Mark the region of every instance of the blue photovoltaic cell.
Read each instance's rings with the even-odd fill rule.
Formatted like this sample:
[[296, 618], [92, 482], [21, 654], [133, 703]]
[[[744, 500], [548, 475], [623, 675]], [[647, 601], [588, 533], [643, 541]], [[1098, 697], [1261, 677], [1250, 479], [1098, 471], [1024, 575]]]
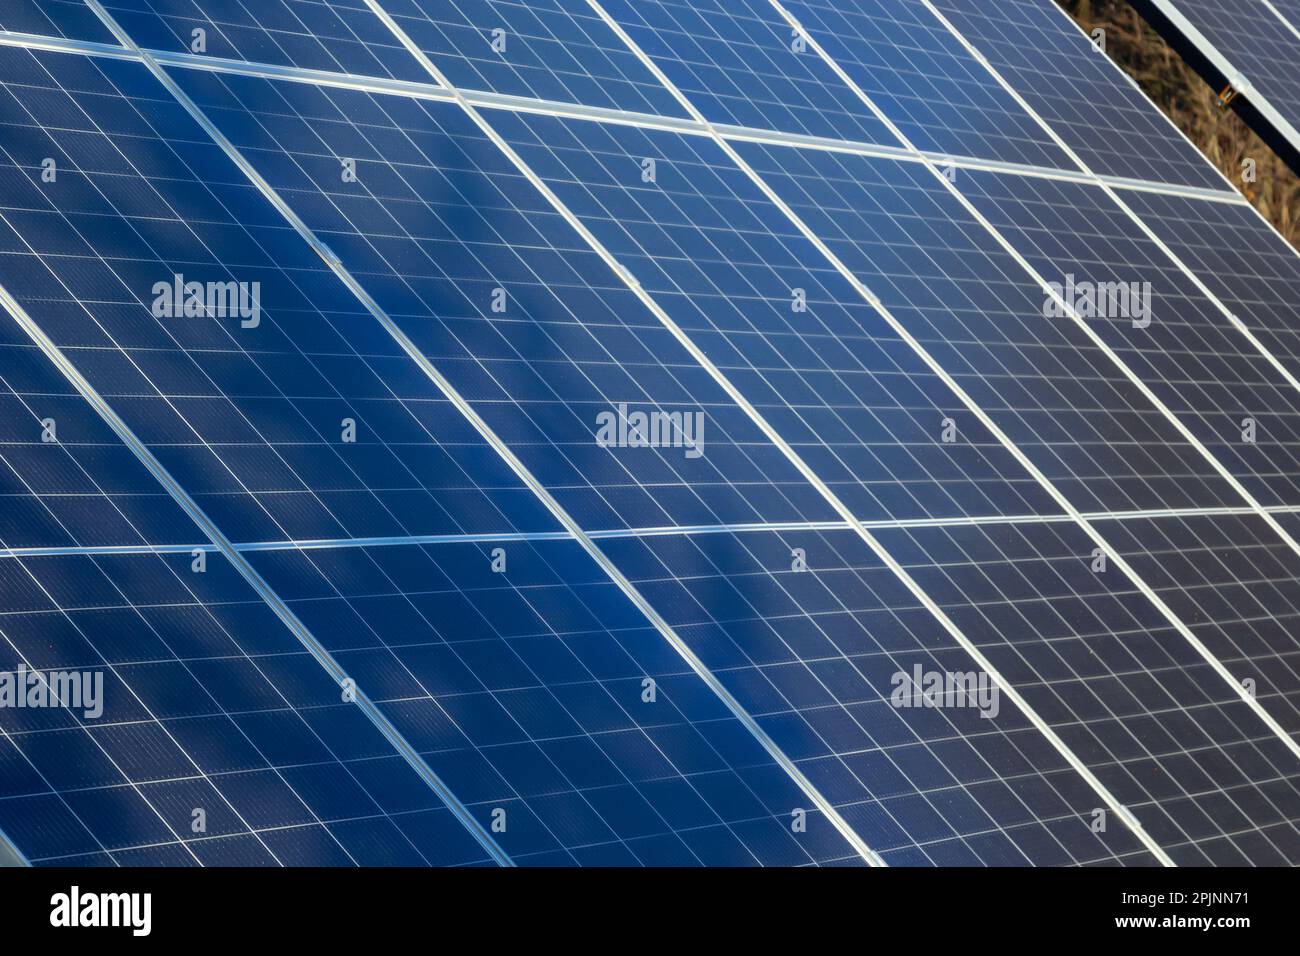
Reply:
[[897, 139], [812, 48], [795, 49], [794, 34], [786, 20], [765, 0], [693, 0], [689, 3], [655, 0], [606, 0], [602, 6], [710, 122], [898, 146]]
[[1108, 789], [1137, 816], [1154, 840], [1181, 865], [1295, 865], [1300, 858], [1300, 768], [1285, 744], [1183, 638], [1167, 626], [1156, 608], [1116, 569], [1092, 571], [1094, 541], [1072, 523], [882, 530], [880, 540]]
[[[1073, 504], [1084, 512], [1240, 504], [1240, 497], [1078, 328], [1044, 315], [1045, 292], [942, 185], [938, 177], [918, 164], [820, 151], [738, 144], [739, 152], [880, 299], [952, 377]], [[959, 169], [958, 183], [970, 182], [977, 173]]]
[[[1057, 283], [1092, 327], [1121, 359], [1263, 505], [1300, 505], [1300, 394], [1152, 240], [1103, 191], [1089, 185], [971, 171], [960, 176], [959, 187], [1047, 281]], [[1100, 300], [1078, 284], [1120, 283], [1119, 291], [1130, 293], [1127, 307], [1122, 296]], [[1245, 419], [1254, 421], [1253, 440], [1247, 440]], [[1074, 295], [1065, 290], [1072, 275]], [[1067, 324], [1068, 316], [1049, 320]]]
[[[6, 207], [13, 254], [0, 257], [0, 281], [231, 539], [244, 541], [551, 529], [556, 524], [501, 460], [397, 347], [391, 338], [260, 195], [240, 179], [234, 166], [138, 64], [0, 49], [0, 68], [9, 77], [0, 96], [0, 122], [5, 123]], [[157, 298], [169, 304], [176, 274], [195, 282], [242, 282], [247, 315], [153, 317]], [[39, 156], [60, 163], [55, 183], [40, 182]], [[253, 283], [258, 283], [259, 312], [252, 316]]]
[[[90, 406], [49, 363], [7, 314], [0, 318], [0, 545], [9, 548], [177, 544], [191, 541], [195, 531], [182, 511]], [[8, 243], [0, 243], [0, 256], [9, 251]]]
[[[279, 594], [291, 605], [485, 828], [502, 809], [506, 827], [495, 839], [521, 865], [795, 865], [861, 861], [758, 743], [575, 542], [506, 543], [504, 571], [494, 574], [492, 546], [474, 543], [255, 554], [253, 560]], [[789, 824], [794, 809], [809, 809], [807, 832], [794, 833]]]
[[[1, 559], [0, 670], [12, 672], [21, 667], [102, 674], [102, 714], [71, 708], [0, 708], [0, 827], [38, 865], [418, 865], [482, 863], [484, 851], [339, 689], [218, 553], [207, 554], [204, 573], [193, 573], [189, 552], [169, 555], [73, 555]], [[194, 831], [195, 809], [203, 810], [206, 830]], [[405, 795], [409, 805], [396, 806], [396, 794]]]
[[1235, 69], [1246, 78], [1253, 88], [1247, 98], [1259, 97], [1271, 105], [1292, 125], [1300, 127], [1300, 38], [1293, 29], [1300, 28], [1300, 5], [1293, 0], [1273, 0], [1271, 6], [1259, 0], [1237, 0], [1227, 3], [1216, 0], [1176, 0], [1172, 4]]
[[7, 0], [0, 12], [0, 30], [105, 43], [116, 43], [115, 38], [83, 0]]
[[1170, 195], [1132, 191], [1125, 194], [1125, 201], [1220, 300], [1226, 305], [1292, 375], [1300, 376], [1300, 330], [1295, 323], [1295, 305], [1300, 299], [1300, 254], [1251, 205], [1207, 202]]
[[1187, 138], [1119, 70], [1054, 3], [1043, 0], [1007, 0], [993, 5], [984, 0], [936, 0], [935, 5], [1095, 173], [1222, 190], [1230, 186]]
[[[830, 519], [834, 511], [670, 334], [456, 105], [189, 73], [178, 77], [305, 221], [335, 252], [384, 309], [586, 529]], [[625, 447], [639, 415], [677, 415], [669, 424], [642, 428], [660, 447]], [[346, 148], [358, 159], [356, 183], [341, 182], [336, 156]]]
[[1097, 527], [1132, 565], [1136, 573], [1155, 590], [1238, 681], [1253, 680], [1255, 697], [1269, 714], [1292, 735], [1300, 735], [1300, 573], [1300, 557], [1263, 519], [1253, 516], [1186, 516], [1147, 520], [1107, 521]]
[[[361, 75], [428, 83], [432, 79], [381, 20], [360, 0], [104, 0], [103, 5], [137, 45], [149, 49]], [[195, 29], [204, 30], [204, 49], [195, 49]]]
[[942, 22], [918, 0], [792, 0], [783, 4], [829, 55], [919, 150], [1073, 170], [1074, 164], [1039, 125], [966, 50]]
[[688, 115], [668, 90], [584, 0], [434, 0], [384, 0], [384, 9], [455, 86], [462, 88], [680, 118]]
[[[897, 707], [890, 697], [916, 670], [973, 672], [974, 663], [855, 534], [849, 532], [757, 532], [612, 540], [602, 545], [683, 638], [873, 849], [894, 865], [1150, 864], [1151, 860], [1130, 832], [1117, 825], [1094, 834], [1087, 821], [1099, 798], [1008, 700], [986, 719], [974, 708]], [[800, 549], [808, 569], [793, 568], [792, 549]]]
[[[493, 114], [492, 121], [530, 165], [634, 275], [656, 301], [859, 518], [904, 518], [1053, 512], [1054, 504], [946, 389], [804, 236], [712, 142], [703, 138], [534, 116]], [[946, 418], [953, 419], [964, 441], [946, 443], [942, 435]], [[655, 182], [641, 182], [642, 157], [656, 160]]]

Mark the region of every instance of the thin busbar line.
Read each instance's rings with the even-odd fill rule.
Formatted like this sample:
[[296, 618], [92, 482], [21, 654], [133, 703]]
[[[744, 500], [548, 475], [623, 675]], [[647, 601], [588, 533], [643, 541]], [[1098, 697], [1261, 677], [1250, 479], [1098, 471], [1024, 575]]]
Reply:
[[[967, 405], [1088, 535], [1225, 681], [1239, 698], [1268, 726], [1296, 757], [1300, 759], [1300, 746], [1228, 670], [1095, 528], [971, 398], [888, 313], [883, 304], [854, 278], [860, 289], [940, 375]], [[1289, 536], [1237, 480], [1077, 313], [1046, 281], [936, 166], [926, 163], [929, 170], [998, 243], [1054, 300], [1100, 350], [1105, 353], [1144, 396], [1248, 503], [1252, 511], [1274, 525], [1283, 539], [1293, 543]], [[824, 49], [777, 0], [769, 0], [787, 21], [876, 115], [894, 131], [900, 142], [910, 145], [910, 141], [842, 69]], [[850, 276], [850, 272], [822, 242], [826, 255]]]

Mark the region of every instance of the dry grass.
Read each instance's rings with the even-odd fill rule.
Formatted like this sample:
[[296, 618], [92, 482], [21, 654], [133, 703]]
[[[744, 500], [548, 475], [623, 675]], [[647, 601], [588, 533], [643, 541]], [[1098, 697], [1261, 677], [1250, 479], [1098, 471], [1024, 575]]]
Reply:
[[[1106, 53], [1133, 78], [1167, 116], [1231, 179], [1292, 244], [1300, 247], [1300, 179], [1232, 112], [1222, 112], [1216, 107], [1217, 91], [1212, 90], [1124, 0], [1057, 0], [1087, 32], [1101, 26], [1106, 32]], [[1254, 183], [1242, 182], [1242, 162], [1248, 157], [1256, 160], [1257, 178]]]

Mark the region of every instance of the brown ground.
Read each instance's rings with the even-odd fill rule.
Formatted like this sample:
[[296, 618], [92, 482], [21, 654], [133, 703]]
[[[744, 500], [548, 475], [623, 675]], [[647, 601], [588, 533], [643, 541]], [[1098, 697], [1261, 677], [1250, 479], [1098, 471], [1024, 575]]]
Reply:
[[[1125, 0], [1057, 0], [1088, 33], [1097, 26], [1106, 30], [1106, 52], [1121, 68], [1131, 75], [1164, 113], [1228, 176], [1293, 245], [1300, 246], [1300, 179], [1232, 112], [1221, 112], [1216, 105], [1217, 94], [1162, 39]], [[1253, 183], [1242, 182], [1242, 161], [1249, 156], [1257, 161], [1257, 180]]]

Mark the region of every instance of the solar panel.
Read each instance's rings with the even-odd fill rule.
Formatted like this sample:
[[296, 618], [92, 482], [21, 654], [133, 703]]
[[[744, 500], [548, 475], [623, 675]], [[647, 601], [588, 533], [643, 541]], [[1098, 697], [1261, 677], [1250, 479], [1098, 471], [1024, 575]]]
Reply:
[[[122, 865], [1172, 865], [1300, 863], [1300, 615], [1293, 252], [1050, 4], [1010, 3], [998, 16], [954, 0], [587, 2], [48, 0], [0, 14], [0, 447], [5, 503], [0, 512], [0, 672], [101, 674], [106, 710], [0, 706], [0, 843], [17, 862]], [[1125, 311], [1082, 314], [1079, 286], [1132, 282]]]
[[1297, 772], [1292, 754], [1205, 662], [1160, 623], [1138, 591], [1113, 567], [1099, 574], [1077, 558], [1092, 542], [1069, 524], [1036, 524], [981, 528], [912, 529], [884, 533], [882, 538], [1017, 688], [1139, 819], [1160, 845], [1181, 865], [1294, 865], [1300, 844], [1296, 820]]
[[111, 0], [103, 6], [139, 46], [152, 50], [377, 77], [428, 82], [425, 74], [360, 0], [228, 0], [213, 5], [194, 0]]
[[1055, 168], [1072, 168], [1068, 158], [946, 27], [919, 0], [891, 0], [867, 3], [816, 1], [784, 3], [785, 8], [845, 72], [922, 151]]
[[1096, 173], [1221, 191], [1228, 188], [1225, 181], [1176, 127], [1152, 108], [1149, 100], [1054, 4], [1032, 0], [1007, 0], [994, 8], [975, 0], [935, 0], [935, 6], [1067, 143]]
[[[1300, 450], [1300, 393], [1158, 247], [1106, 196], [1092, 187], [1025, 178], [997, 177], [975, 172], [962, 178], [962, 189], [1046, 279], [1064, 285], [1072, 277], [1086, 277], [1094, 289], [1110, 283], [1106, 293], [1129, 294], [1130, 303], [1086, 320], [1106, 346], [1149, 387], [1174, 418], [1183, 423], [1221, 465], [1264, 505], [1300, 503], [1300, 488], [1292, 484]], [[1074, 305], [1088, 313], [1089, 289], [1075, 286]]]
[[668, 117], [686, 117], [684, 110], [605, 22], [582, 0], [542, 0], [525, 4], [503, 0], [459, 0], [437, 5], [419, 0], [399, 0], [382, 7], [423, 53], [432, 57], [454, 85], [463, 90], [480, 91]]
[[113, 44], [114, 38], [108, 29], [81, 0], [12, 0], [0, 14], [0, 30], [43, 36], [61, 37], [70, 39]]

